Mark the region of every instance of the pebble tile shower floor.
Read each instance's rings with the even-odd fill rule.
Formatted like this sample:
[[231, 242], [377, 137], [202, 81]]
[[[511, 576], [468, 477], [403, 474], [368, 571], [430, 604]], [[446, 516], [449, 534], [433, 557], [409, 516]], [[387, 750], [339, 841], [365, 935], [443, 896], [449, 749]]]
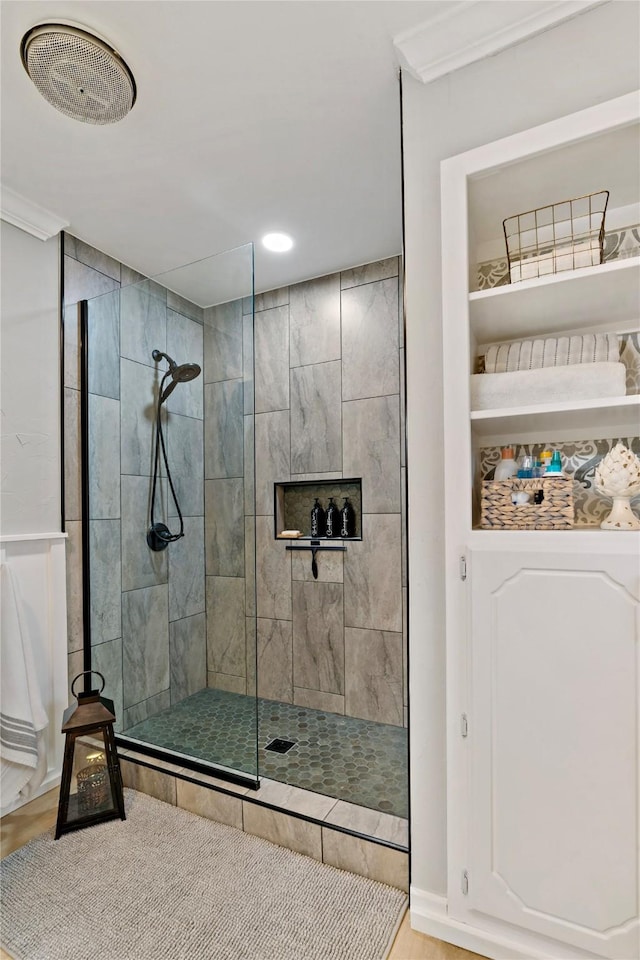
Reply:
[[[268, 700], [258, 699], [258, 762], [260, 775], [311, 791], [405, 818], [408, 812], [407, 729]], [[162, 712], [124, 731], [126, 736], [251, 774], [256, 772], [255, 728], [256, 720], [256, 700], [252, 697], [209, 688], [204, 689]], [[275, 737], [294, 741], [296, 745], [284, 754], [264, 750]]]

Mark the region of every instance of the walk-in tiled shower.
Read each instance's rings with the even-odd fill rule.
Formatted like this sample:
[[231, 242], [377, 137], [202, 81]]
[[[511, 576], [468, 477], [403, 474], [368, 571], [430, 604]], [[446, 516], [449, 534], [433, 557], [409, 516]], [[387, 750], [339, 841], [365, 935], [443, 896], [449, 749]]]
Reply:
[[[261, 775], [377, 810], [406, 817], [407, 795], [403, 332], [398, 258], [371, 264], [254, 297], [251, 246], [148, 281], [72, 237], [65, 237], [65, 411], [66, 513], [70, 544], [69, 673], [81, 671], [83, 636], [90, 630], [92, 665], [105, 675], [123, 743], [160, 750], [257, 780]], [[282, 484], [313, 482], [314, 492], [346, 478], [357, 478], [361, 485], [358, 540], [344, 542], [345, 551], [318, 551], [314, 575], [309, 552], [290, 551], [278, 535], [275, 488]], [[147, 543], [158, 409], [173, 486], [183, 517], [184, 536], [156, 552]], [[153, 360], [154, 349], [179, 364], [197, 364], [203, 373], [177, 385], [159, 409], [157, 392], [170, 360]], [[83, 509], [80, 437], [83, 353], [86, 379], [84, 577], [89, 586], [90, 624], [81, 607]], [[161, 462], [155, 513], [173, 534], [181, 526], [168, 478]], [[285, 753], [266, 749], [274, 739], [294, 743]]]

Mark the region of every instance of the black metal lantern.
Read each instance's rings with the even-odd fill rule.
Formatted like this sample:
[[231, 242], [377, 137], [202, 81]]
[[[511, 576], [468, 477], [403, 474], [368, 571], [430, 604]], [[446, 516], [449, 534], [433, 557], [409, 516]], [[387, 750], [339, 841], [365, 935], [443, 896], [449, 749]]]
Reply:
[[[104, 677], [98, 671], [85, 671], [75, 677], [71, 686], [72, 695], [76, 696], [77, 702], [66, 710], [63, 717], [62, 731], [66, 736], [55, 840], [62, 834], [114, 818], [126, 819], [121, 775], [113, 731], [115, 717], [113, 701], [100, 696], [105, 685]], [[101, 677], [102, 688], [75, 695], [74, 686], [79, 678], [92, 673]]]

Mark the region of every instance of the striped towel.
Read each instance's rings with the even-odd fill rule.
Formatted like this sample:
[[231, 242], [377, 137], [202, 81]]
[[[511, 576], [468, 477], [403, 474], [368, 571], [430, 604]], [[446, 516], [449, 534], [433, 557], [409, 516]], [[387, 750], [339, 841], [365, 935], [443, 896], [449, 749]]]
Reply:
[[485, 355], [485, 373], [499, 373], [596, 362], [618, 362], [620, 354], [619, 338], [614, 334], [587, 334], [580, 336], [563, 336], [555, 338], [516, 341], [509, 343], [496, 344], [489, 347]]

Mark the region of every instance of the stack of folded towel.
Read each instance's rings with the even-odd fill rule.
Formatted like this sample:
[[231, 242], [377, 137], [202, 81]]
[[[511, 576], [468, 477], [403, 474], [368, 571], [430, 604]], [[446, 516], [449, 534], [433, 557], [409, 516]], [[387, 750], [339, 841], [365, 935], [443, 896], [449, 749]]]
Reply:
[[475, 410], [576, 400], [624, 396], [626, 388], [626, 372], [624, 364], [619, 362], [620, 346], [618, 336], [611, 334], [586, 334], [588, 335], [532, 339], [492, 345], [487, 349], [484, 360], [484, 373], [471, 375], [471, 408]]

